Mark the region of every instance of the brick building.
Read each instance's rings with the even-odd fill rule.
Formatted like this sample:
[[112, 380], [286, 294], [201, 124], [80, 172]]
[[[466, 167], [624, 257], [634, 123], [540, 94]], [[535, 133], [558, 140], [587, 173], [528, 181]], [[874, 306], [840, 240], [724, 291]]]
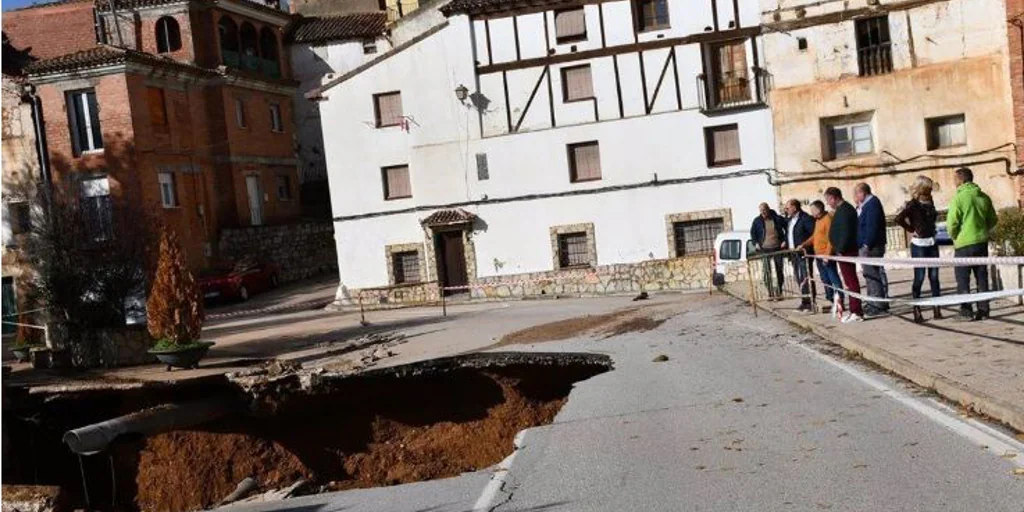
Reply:
[[[111, 5], [101, 1], [82, 10], [75, 1], [18, 10], [9, 35], [17, 47], [46, 49], [26, 70], [41, 99], [49, 155], [54, 183], [75, 190], [96, 218], [96, 230], [103, 230], [112, 201], [123, 200], [143, 204], [180, 235], [190, 266], [198, 270], [215, 260], [221, 228], [286, 223], [297, 220], [301, 213], [293, 140], [292, 103], [297, 84], [293, 79], [282, 37], [292, 16], [276, 6], [242, 0], [124, 0]], [[70, 52], [59, 55], [44, 41], [52, 37], [51, 14], [71, 9], [79, 15], [59, 18], [68, 31], [89, 33], [76, 39], [80, 47], [61, 47]], [[4, 16], [4, 31], [8, 32], [9, 16]]]
[[[1007, 12], [1007, 23], [1010, 63], [1010, 74], [1013, 99], [1013, 111], [1016, 124], [1017, 162], [1024, 162], [1024, 0], [1006, 0]], [[1020, 205], [1024, 208], [1024, 176], [1018, 178]]]

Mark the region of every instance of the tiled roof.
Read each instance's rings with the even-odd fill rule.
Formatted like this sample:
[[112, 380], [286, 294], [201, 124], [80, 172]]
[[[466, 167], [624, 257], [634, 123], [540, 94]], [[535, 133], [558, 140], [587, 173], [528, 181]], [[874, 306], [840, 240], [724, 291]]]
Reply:
[[26, 73], [36, 75], [94, 68], [125, 63], [130, 61], [156, 65], [164, 65], [211, 74], [215, 71], [170, 59], [136, 51], [105, 46], [98, 46], [89, 49], [49, 59], [40, 60], [32, 63], [25, 68]]
[[481, 14], [503, 12], [519, 9], [542, 8], [551, 9], [566, 5], [578, 5], [579, 2], [571, 0], [453, 0], [439, 9], [446, 16], [451, 16], [457, 14]]
[[437, 211], [421, 221], [424, 226], [440, 226], [469, 223], [473, 222], [476, 216], [462, 209], [448, 209]]
[[387, 17], [386, 12], [373, 12], [369, 13], [360, 13], [337, 16], [303, 18], [297, 21], [290, 35], [290, 40], [295, 43], [314, 43], [356, 38], [373, 37], [384, 33]]

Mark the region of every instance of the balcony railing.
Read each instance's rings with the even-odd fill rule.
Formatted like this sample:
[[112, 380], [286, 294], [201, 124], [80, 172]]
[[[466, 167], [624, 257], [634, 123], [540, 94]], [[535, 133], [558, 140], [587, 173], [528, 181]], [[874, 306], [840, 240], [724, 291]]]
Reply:
[[858, 63], [861, 76], [870, 76], [884, 74], [892, 72], [893, 68], [891, 49], [891, 43], [884, 43], [878, 45], [862, 48], [858, 50]]
[[239, 52], [225, 49], [222, 48], [221, 51], [223, 63], [226, 67], [237, 68], [240, 66], [240, 56]]
[[260, 71], [264, 74], [268, 76], [276, 78], [280, 76], [280, 67], [278, 61], [269, 59], [260, 59]]
[[769, 74], [765, 70], [758, 68], [753, 68], [753, 79], [746, 77], [734, 77], [727, 80], [702, 74], [697, 76], [697, 85], [701, 112], [713, 112], [762, 106], [767, 104], [768, 90], [770, 83]]

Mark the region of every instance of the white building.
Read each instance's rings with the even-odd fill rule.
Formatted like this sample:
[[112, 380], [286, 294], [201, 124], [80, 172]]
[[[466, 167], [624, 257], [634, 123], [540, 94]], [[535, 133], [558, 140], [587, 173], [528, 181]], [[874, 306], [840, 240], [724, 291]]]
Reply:
[[733, 228], [746, 229], [762, 201], [776, 204], [777, 196], [768, 179], [774, 165], [771, 116], [766, 104], [768, 79], [761, 67], [760, 13], [757, 0], [620, 0], [585, 3], [526, 0], [454, 0], [440, 9], [445, 16], [362, 67], [326, 83], [308, 94], [320, 103], [340, 269], [339, 301], [354, 299], [360, 290], [386, 286], [387, 300], [415, 300], [436, 295], [436, 280], [447, 286], [470, 285], [475, 295], [585, 294], [707, 286], [709, 253], [715, 233]]

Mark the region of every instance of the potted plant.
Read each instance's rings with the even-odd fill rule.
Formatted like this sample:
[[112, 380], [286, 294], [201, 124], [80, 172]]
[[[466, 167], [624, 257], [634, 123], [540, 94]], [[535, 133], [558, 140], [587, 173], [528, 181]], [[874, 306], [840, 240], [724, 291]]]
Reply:
[[31, 327], [31, 318], [23, 313], [18, 316], [18, 322], [15, 343], [11, 351], [19, 363], [29, 362], [31, 349], [41, 346], [40, 340], [39, 331]]
[[202, 297], [193, 276], [186, 266], [176, 234], [166, 228], [161, 237], [159, 257], [154, 283], [147, 301], [147, 324], [150, 335], [157, 341], [150, 351], [170, 371], [172, 367], [185, 368], [196, 368], [213, 343], [199, 341], [204, 315]]

